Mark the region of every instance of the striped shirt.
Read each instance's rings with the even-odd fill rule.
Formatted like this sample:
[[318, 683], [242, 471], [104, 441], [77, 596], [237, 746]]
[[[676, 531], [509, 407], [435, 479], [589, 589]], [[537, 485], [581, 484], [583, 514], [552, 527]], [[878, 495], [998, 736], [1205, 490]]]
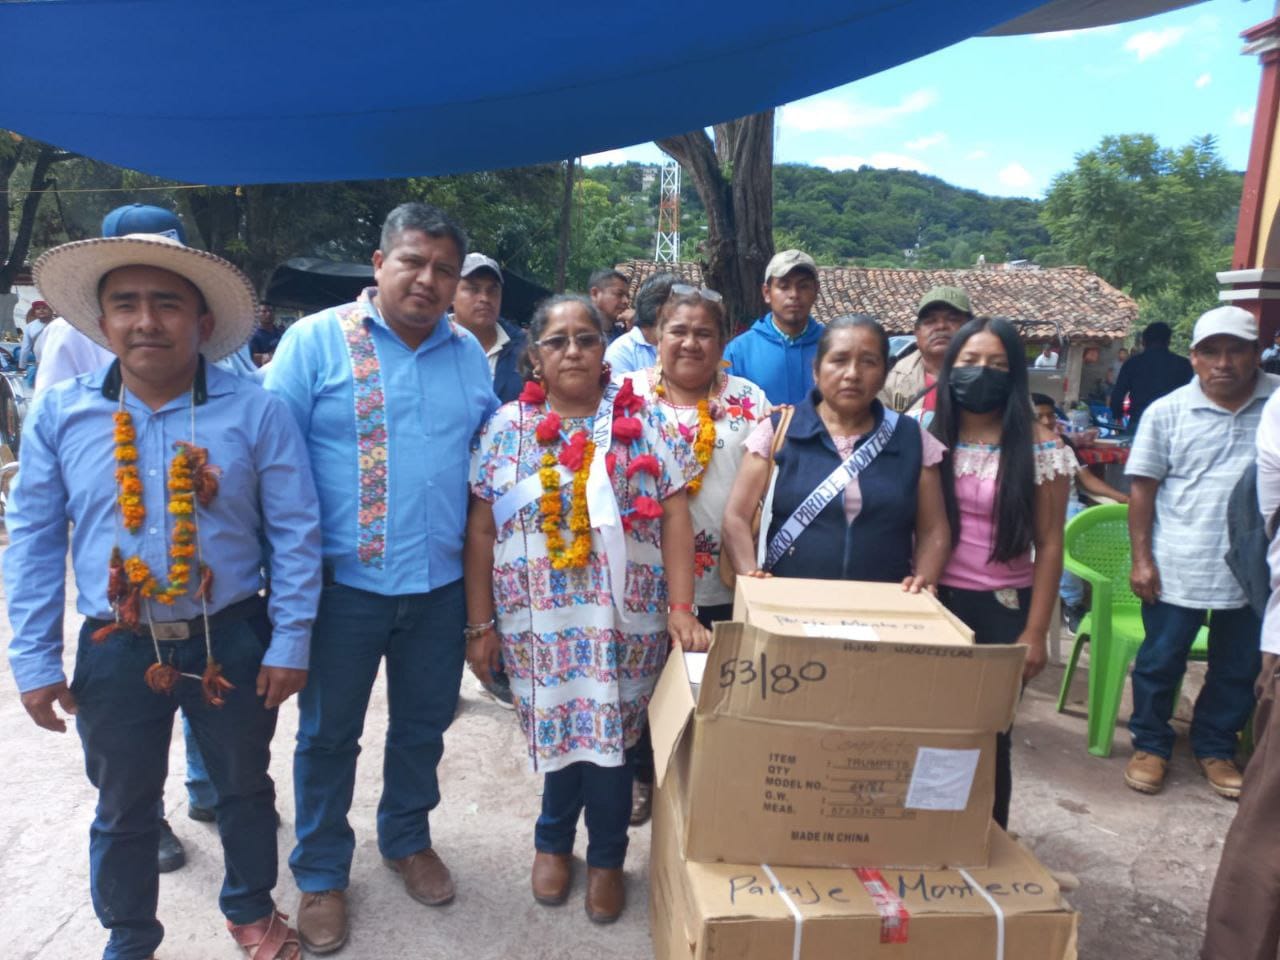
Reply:
[[1252, 399], [1236, 412], [1223, 409], [1204, 395], [1197, 378], [1154, 402], [1144, 413], [1126, 467], [1126, 475], [1158, 480], [1152, 550], [1161, 581], [1161, 601], [1192, 609], [1231, 609], [1245, 606], [1248, 600], [1224, 560], [1229, 547], [1227, 504], [1232, 489], [1256, 454], [1256, 434], [1267, 398], [1280, 386], [1280, 377], [1260, 372]]

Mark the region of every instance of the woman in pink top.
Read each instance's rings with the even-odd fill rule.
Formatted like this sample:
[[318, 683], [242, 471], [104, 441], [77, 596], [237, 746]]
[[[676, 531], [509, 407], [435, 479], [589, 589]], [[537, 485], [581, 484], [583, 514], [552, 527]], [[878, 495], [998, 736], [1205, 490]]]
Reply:
[[[977, 643], [1021, 643], [1028, 647], [1024, 683], [1039, 673], [1045, 665], [1047, 635], [1062, 568], [1063, 530], [1068, 483], [1074, 467], [1070, 453], [1053, 434], [1035, 422], [1031, 408], [1023, 346], [1013, 326], [1001, 319], [977, 318], [966, 323], [953, 338], [939, 373], [937, 412], [930, 429], [951, 452], [942, 465], [943, 490], [955, 546], [939, 582], [939, 598], [974, 631]], [[998, 737], [996, 797], [993, 818], [1003, 827], [1007, 826], [1011, 790], [1010, 733]]]

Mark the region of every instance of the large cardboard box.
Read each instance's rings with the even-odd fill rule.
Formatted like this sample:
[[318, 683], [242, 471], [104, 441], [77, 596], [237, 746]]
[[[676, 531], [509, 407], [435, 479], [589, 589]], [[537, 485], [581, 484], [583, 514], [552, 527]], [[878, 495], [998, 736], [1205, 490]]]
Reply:
[[655, 801], [650, 876], [650, 916], [656, 960], [849, 960], [1077, 960], [1077, 914], [1062, 900], [1057, 885], [1031, 853], [994, 827], [990, 866], [965, 871], [861, 870], [690, 862], [680, 857], [680, 807], [668, 789], [659, 789]]
[[995, 735], [1012, 723], [1025, 655], [1023, 647], [973, 645], [971, 634], [930, 595], [907, 595], [895, 584], [741, 578], [734, 607], [741, 621], [717, 624], [700, 689], [694, 686], [684, 657], [670, 657], [649, 708], [659, 784], [681, 805], [685, 824], [682, 853], [690, 860], [806, 866], [985, 866], [994, 793]]

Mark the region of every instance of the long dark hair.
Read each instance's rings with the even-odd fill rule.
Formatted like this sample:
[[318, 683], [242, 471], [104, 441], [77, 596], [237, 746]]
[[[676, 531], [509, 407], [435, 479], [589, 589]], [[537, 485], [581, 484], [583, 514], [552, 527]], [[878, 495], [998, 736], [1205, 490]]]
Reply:
[[938, 375], [935, 414], [929, 430], [951, 451], [941, 463], [944, 499], [954, 546], [959, 537], [960, 523], [955, 491], [954, 456], [959, 437], [961, 410], [952, 398], [949, 388], [950, 374], [965, 343], [978, 332], [990, 332], [1001, 341], [1008, 360], [1011, 388], [1003, 415], [995, 508], [995, 536], [989, 561], [1006, 563], [1026, 553], [1032, 546], [1034, 534], [1034, 431], [1028, 386], [1024, 347], [1014, 327], [1003, 319], [977, 317], [965, 323], [952, 338]]

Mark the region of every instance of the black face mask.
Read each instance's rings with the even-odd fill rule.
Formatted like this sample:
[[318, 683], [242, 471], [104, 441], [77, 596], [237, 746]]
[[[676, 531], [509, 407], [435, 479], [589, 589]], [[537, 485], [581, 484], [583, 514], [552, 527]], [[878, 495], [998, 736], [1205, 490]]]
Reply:
[[955, 366], [950, 373], [950, 394], [958, 406], [972, 413], [984, 414], [1005, 407], [1012, 388], [1010, 372], [987, 366]]

